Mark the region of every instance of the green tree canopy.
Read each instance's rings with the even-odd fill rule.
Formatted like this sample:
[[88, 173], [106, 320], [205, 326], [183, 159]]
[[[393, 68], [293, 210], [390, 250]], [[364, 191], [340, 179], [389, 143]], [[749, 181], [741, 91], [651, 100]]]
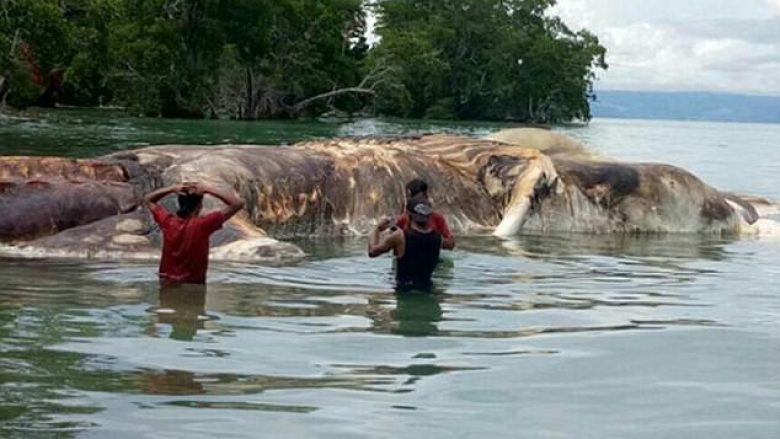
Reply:
[[[5, 0], [0, 3], [0, 96], [13, 106], [66, 104], [79, 105], [121, 105], [137, 114], [183, 117], [282, 118], [321, 113], [330, 109], [352, 112], [367, 108], [392, 116], [473, 119], [508, 119], [539, 122], [555, 122], [590, 118], [589, 104], [596, 68], [606, 68], [603, 48], [596, 37], [585, 30], [574, 32], [549, 12], [554, 0], [389, 0], [370, 3], [359, 0]], [[379, 18], [378, 43], [370, 49], [366, 42], [366, 10], [372, 7]]]
[[437, 117], [467, 119], [505, 119], [538, 122], [560, 122], [575, 119], [586, 120], [590, 118], [589, 102], [596, 69], [606, 68], [605, 51], [594, 35], [585, 30], [574, 32], [559, 19], [548, 13], [555, 0], [389, 0], [377, 2], [377, 14], [380, 18], [377, 32], [382, 40], [370, 55], [370, 64], [391, 67], [394, 73], [378, 98], [377, 103], [379, 112], [410, 117]]

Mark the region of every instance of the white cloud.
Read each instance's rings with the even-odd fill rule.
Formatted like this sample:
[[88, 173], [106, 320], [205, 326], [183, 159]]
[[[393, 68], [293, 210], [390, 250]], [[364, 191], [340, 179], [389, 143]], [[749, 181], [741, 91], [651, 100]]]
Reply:
[[553, 12], [575, 29], [585, 27], [596, 33], [608, 51], [609, 70], [599, 74], [598, 89], [655, 90], [700, 90], [755, 93], [780, 95], [780, 16], [780, 0], [656, 0], [652, 2], [635, 0], [560, 0]]
[[560, 17], [572, 28], [588, 28], [594, 25], [595, 11], [589, 7], [587, 0], [567, 0], [565, 1], [559, 1], [557, 5], [553, 8], [552, 13]]

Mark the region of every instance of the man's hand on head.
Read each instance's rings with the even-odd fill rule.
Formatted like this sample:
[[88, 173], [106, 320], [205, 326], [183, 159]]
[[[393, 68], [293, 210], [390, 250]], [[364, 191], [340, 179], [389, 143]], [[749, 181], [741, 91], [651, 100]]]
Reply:
[[198, 194], [198, 183], [192, 182], [184, 182], [177, 185], [177, 192], [185, 194]]
[[203, 196], [206, 192], [206, 190], [205, 186], [199, 183], [193, 183], [190, 187], [190, 192], [191, 194]]

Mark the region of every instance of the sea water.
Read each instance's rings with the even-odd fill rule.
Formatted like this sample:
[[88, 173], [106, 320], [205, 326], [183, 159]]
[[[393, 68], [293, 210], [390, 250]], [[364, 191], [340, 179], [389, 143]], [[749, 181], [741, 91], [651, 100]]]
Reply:
[[[207, 290], [181, 294], [158, 291], [154, 263], [0, 259], [0, 437], [175, 438], [363, 438], [436, 437], [459, 438], [780, 438], [780, 240], [686, 235], [625, 236], [523, 235], [511, 240], [463, 236], [435, 273], [436, 295], [395, 297], [388, 258], [367, 259], [364, 239], [298, 241], [310, 257], [289, 267], [218, 263], [212, 265]], [[482, 135], [505, 126], [486, 124], [427, 124], [396, 121], [362, 121], [349, 124], [296, 123], [288, 124], [139, 120], [73, 112], [40, 115], [0, 126], [2, 153], [92, 155], [149, 143], [286, 143], [310, 137], [417, 132], [433, 130]], [[608, 157], [630, 161], [658, 161], [683, 166], [718, 188], [780, 199], [780, 126], [702, 123], [596, 120], [586, 127], [559, 128]]]

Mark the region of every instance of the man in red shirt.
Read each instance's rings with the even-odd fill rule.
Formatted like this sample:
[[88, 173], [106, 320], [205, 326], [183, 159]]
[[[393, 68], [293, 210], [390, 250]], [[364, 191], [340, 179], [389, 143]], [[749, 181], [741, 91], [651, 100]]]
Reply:
[[[429, 216], [428, 223], [428, 227], [439, 233], [442, 238], [442, 248], [450, 250], [455, 248], [455, 240], [443, 215], [434, 211]], [[428, 185], [423, 179], [415, 178], [407, 183], [406, 188], [407, 201], [413, 199], [416, 195], [421, 195], [430, 202], [430, 198], [428, 195]], [[395, 225], [405, 232], [409, 225], [409, 217], [406, 210], [396, 218]]]
[[[209, 238], [212, 233], [221, 228], [222, 224], [243, 208], [244, 202], [232, 195], [219, 192], [212, 188], [193, 183], [186, 183], [162, 188], [145, 196], [145, 200], [155, 220], [160, 226], [163, 237], [162, 256], [159, 269], [159, 279], [166, 283], [180, 283], [205, 284], [208, 264]], [[203, 198], [206, 194], [214, 196], [226, 204], [223, 209], [200, 215]], [[157, 202], [171, 193], [177, 193], [179, 209], [174, 216]]]

